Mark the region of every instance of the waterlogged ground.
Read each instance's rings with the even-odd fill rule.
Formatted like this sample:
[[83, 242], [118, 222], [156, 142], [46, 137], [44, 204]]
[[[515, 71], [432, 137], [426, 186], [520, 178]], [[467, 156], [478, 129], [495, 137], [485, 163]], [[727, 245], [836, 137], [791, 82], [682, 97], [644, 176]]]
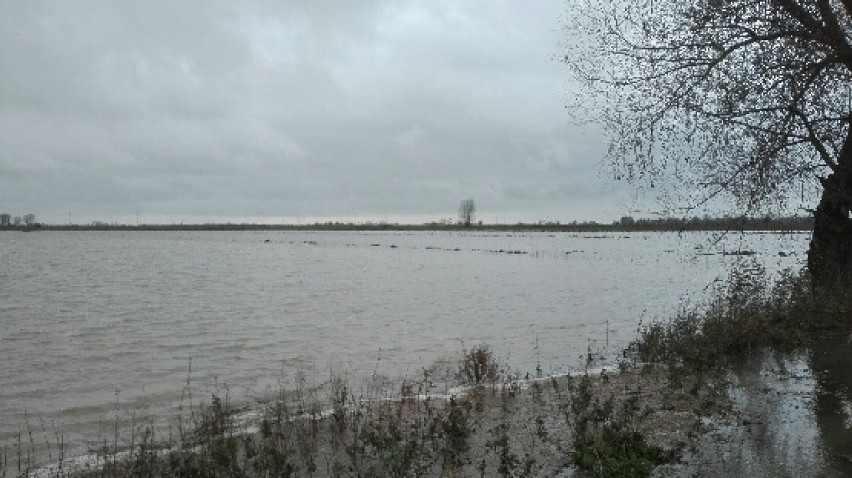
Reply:
[[707, 421], [707, 432], [701, 436], [694, 451], [685, 457], [685, 464], [659, 470], [661, 475], [692, 476], [818, 477], [831, 476], [852, 476], [852, 344], [846, 336], [828, 340], [813, 350], [791, 357], [779, 357], [766, 353], [758, 353], [744, 361], [730, 376], [731, 413]]

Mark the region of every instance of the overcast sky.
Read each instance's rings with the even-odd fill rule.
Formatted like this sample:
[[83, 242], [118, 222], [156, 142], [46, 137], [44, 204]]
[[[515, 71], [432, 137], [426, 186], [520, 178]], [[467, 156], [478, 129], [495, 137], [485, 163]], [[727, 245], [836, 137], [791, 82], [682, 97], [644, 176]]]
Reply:
[[460, 200], [472, 196], [484, 221], [615, 219], [637, 206], [629, 188], [611, 181], [600, 161], [605, 145], [595, 129], [575, 127], [565, 109], [572, 88], [567, 69], [559, 60], [567, 42], [562, 25], [567, 8], [563, 0], [527, 1], [197, 1], [32, 1], [0, 2], [0, 211], [20, 215], [29, 212], [49, 223], [102, 221], [135, 222], [138, 210], [141, 222], [263, 221], [278, 222], [311, 221], [315, 219], [421, 221], [455, 216]]

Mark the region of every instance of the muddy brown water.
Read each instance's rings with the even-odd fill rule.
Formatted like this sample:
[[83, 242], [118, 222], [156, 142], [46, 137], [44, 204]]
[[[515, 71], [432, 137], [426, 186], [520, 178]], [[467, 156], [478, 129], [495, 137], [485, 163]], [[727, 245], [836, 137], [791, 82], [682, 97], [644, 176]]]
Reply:
[[738, 251], [755, 251], [751, 258], [774, 270], [801, 265], [807, 249], [808, 234], [732, 234], [721, 238], [709, 233], [627, 233], [607, 234], [491, 233], [73, 232], [44, 231], [36, 233], [0, 232], [0, 430], [0, 445], [17, 442], [18, 433], [33, 433], [36, 443], [61, 432], [68, 455], [85, 453], [99, 445], [115, 417], [149, 420], [174, 414], [192, 392], [192, 399], [209, 399], [211, 393], [228, 394], [232, 401], [259, 399], [293, 383], [294, 375], [304, 371], [324, 381], [332, 371], [347, 374], [357, 388], [360, 377], [414, 375], [442, 357], [459, 357], [463, 348], [488, 342], [501, 360], [522, 371], [556, 373], [581, 367], [588, 349], [616, 353], [632, 338], [641, 322], [668, 315], [690, 300], [698, 300], [738, 257], [729, 254]]

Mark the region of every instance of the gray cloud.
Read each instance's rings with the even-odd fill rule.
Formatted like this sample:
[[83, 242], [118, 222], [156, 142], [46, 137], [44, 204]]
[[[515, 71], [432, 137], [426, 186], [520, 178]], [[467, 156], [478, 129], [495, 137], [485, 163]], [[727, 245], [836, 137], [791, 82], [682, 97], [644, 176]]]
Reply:
[[613, 218], [623, 213], [623, 191], [600, 174], [601, 139], [594, 129], [571, 127], [565, 114], [567, 70], [559, 63], [561, 2], [341, 1], [221, 2], [5, 2], [0, 9], [0, 209], [16, 213], [31, 212], [50, 222], [65, 222], [70, 211], [77, 220], [130, 220], [138, 209], [146, 218], [247, 218], [276, 221], [280, 218], [444, 217], [453, 214], [460, 198], [474, 197], [485, 220]]

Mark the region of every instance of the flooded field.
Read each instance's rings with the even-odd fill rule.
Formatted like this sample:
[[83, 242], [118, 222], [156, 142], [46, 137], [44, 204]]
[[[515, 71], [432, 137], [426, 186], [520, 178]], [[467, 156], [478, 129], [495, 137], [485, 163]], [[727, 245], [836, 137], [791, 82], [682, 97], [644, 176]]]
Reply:
[[581, 368], [587, 352], [615, 353], [633, 337], [640, 324], [699, 300], [744, 252], [771, 271], [800, 267], [804, 260], [809, 234], [620, 233], [616, 234], [362, 233], [204, 232], [10, 232], [0, 234], [0, 387], [0, 443], [12, 443], [21, 431], [34, 428], [39, 435], [61, 430], [71, 455], [91, 450], [115, 417], [167, 416], [177, 411], [189, 392], [201, 398], [225, 386], [232, 401], [261, 399], [290, 384], [298, 374], [328, 377], [331, 372], [344, 373], [356, 385], [376, 376], [414, 375], [434, 363], [479, 343], [489, 343], [496, 355], [522, 373], [540, 368], [547, 374]]

